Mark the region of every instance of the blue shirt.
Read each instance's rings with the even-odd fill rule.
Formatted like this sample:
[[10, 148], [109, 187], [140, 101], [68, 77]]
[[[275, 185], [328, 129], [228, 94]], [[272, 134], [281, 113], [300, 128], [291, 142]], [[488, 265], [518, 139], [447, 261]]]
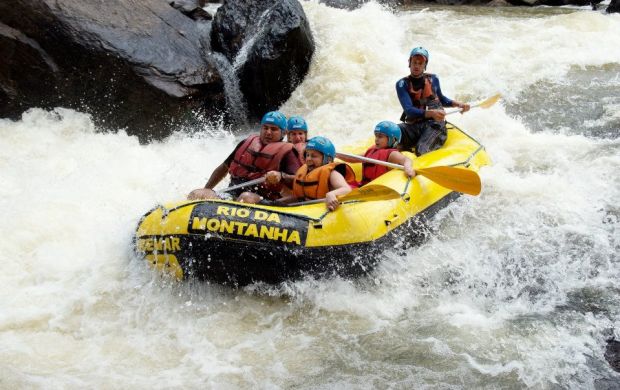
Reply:
[[[396, 84], [396, 90], [398, 98], [406, 116], [409, 118], [424, 118], [425, 110], [415, 107], [407, 90], [407, 80], [409, 76], [407, 76], [399, 80]], [[434, 74], [430, 74], [432, 89], [439, 99], [443, 107], [444, 106], [452, 106], [452, 100], [442, 94], [438, 78]]]

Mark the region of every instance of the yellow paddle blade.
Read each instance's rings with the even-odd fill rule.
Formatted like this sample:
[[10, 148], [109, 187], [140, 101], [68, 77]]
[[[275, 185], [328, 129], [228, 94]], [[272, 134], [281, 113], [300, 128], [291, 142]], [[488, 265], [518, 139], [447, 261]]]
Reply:
[[416, 174], [423, 176], [440, 185], [451, 190], [472, 195], [478, 195], [481, 191], [481, 181], [479, 175], [475, 172], [468, 169], [444, 166], [438, 166], [419, 169], [416, 169]]
[[[363, 187], [354, 189], [349, 193], [338, 198], [339, 202], [356, 201], [379, 201], [396, 199], [400, 197], [400, 193], [391, 188], [380, 185], [367, 185]], [[298, 206], [321, 203], [325, 201], [325, 198], [305, 201], [289, 204], [289, 206]]]
[[339, 198], [340, 202], [349, 201], [370, 201], [389, 200], [399, 198], [400, 194], [395, 190], [389, 187], [384, 186], [380, 185], [367, 185], [362, 187], [354, 189], [349, 193]]
[[[470, 106], [471, 109], [478, 107], [485, 109], [490, 107], [496, 103], [501, 97], [501, 94], [497, 94], [492, 96], [484, 100], [475, 103], [471, 103]], [[447, 115], [453, 114], [458, 112], [462, 112], [462, 108], [454, 108], [452, 109], [447, 109], [445, 112], [446, 116]]]
[[499, 93], [495, 95], [491, 97], [490, 97], [483, 101], [476, 105], [482, 108], [488, 108], [495, 104], [501, 97], [501, 93], [500, 95]]

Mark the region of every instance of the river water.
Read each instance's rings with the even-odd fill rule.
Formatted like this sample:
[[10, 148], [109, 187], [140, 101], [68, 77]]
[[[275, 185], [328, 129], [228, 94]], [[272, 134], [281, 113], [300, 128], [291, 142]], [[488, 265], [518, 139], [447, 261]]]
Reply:
[[397, 79], [407, 74], [407, 54], [413, 46], [425, 45], [431, 54], [428, 71], [439, 74], [445, 95], [469, 102], [501, 92], [505, 99], [487, 110], [479, 109], [450, 118], [486, 146], [494, 165], [482, 169], [483, 191], [479, 197], [463, 197], [440, 212], [430, 223], [434, 234], [426, 243], [405, 253], [387, 251], [373, 274], [357, 280], [307, 280], [275, 286], [253, 285], [241, 290], [190, 281], [179, 285], [161, 279], [131, 254], [132, 233], [140, 216], [158, 202], [177, 199], [200, 186], [236, 144], [235, 136], [218, 122], [197, 129], [184, 129], [163, 141], [144, 145], [124, 133], [98, 133], [88, 115], [60, 108], [53, 111], [31, 110], [18, 121], [0, 120], [0, 236], [2, 240], [0, 290], [0, 389], [64, 388], [251, 388], [364, 389], [459, 388], [618, 389], [620, 379], [603, 358], [607, 338], [620, 336], [620, 17], [582, 8], [505, 8], [437, 7], [390, 10], [372, 3], [354, 11], [332, 9], [315, 1], [303, 3], [318, 45], [308, 77], [281, 109], [288, 115], [305, 115], [314, 134], [328, 135], [338, 146], [370, 136], [374, 124], [383, 119], [396, 120], [401, 112], [393, 89]]

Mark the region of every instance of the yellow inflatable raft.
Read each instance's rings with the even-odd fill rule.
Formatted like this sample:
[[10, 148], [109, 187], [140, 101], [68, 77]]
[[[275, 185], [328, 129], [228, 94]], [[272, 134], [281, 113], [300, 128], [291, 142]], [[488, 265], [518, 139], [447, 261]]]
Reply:
[[[226, 200], [181, 201], [157, 206], [140, 219], [135, 236], [135, 251], [153, 266], [180, 279], [190, 276], [226, 284], [243, 285], [257, 281], [275, 283], [308, 275], [320, 277], [335, 275], [356, 276], [371, 270], [386, 247], [393, 247], [396, 243], [407, 246], [419, 244], [425, 233], [424, 221], [460, 195], [420, 175], [410, 180], [401, 170], [392, 170], [357, 191], [361, 196], [353, 196], [332, 213], [328, 211], [324, 203], [282, 207], [244, 204]], [[490, 162], [484, 147], [457, 127], [448, 123], [448, 138], [442, 149], [417, 157], [410, 155], [415, 169], [439, 166], [460, 167], [475, 171]], [[361, 145], [348, 151], [363, 153], [369, 145]], [[351, 165], [360, 177], [361, 163]], [[391, 192], [397, 196], [383, 196]]]

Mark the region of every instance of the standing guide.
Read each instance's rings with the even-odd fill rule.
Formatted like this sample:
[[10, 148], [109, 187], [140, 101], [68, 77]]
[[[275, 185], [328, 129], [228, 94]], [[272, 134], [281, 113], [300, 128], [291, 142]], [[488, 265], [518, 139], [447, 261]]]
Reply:
[[470, 105], [450, 99], [443, 95], [440, 86], [439, 80], [436, 75], [425, 72], [429, 59], [429, 52], [424, 47], [416, 47], [410, 52], [409, 61], [410, 74], [396, 82], [396, 89], [399, 101], [404, 111], [400, 119], [403, 122], [398, 125], [402, 132], [402, 139], [399, 145], [399, 151], [412, 151], [415, 147], [415, 152], [418, 156], [437, 149], [443, 145], [448, 137], [444, 118], [445, 118], [444, 106], [460, 107], [462, 113], [470, 110]]

